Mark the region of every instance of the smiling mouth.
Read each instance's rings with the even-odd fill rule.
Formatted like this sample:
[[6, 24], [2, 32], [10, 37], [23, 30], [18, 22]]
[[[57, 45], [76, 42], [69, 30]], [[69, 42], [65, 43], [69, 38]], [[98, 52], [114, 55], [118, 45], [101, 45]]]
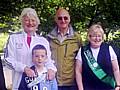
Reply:
[[38, 62], [40, 64], [43, 62]]
[[35, 26], [28, 26], [29, 28], [33, 28]]

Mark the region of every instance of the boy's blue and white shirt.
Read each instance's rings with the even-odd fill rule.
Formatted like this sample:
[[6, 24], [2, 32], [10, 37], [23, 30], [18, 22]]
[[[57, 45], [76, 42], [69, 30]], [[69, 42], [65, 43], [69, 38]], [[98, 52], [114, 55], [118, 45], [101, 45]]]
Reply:
[[[37, 76], [39, 77], [33, 78], [29, 77], [24, 73], [23, 73], [19, 88], [18, 90], [59, 90], [57, 88], [57, 84], [56, 79], [49, 81], [51, 80], [46, 80], [47, 68], [45, 68], [41, 71], [43, 72], [37, 73], [38, 75]], [[33, 69], [35, 72], [35, 67], [33, 66], [30, 68]]]

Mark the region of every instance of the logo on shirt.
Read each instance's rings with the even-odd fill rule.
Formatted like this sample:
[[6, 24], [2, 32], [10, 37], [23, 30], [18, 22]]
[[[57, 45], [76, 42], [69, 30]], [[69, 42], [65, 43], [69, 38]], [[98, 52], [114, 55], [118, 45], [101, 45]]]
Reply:
[[16, 43], [16, 47], [17, 49], [21, 49], [23, 47], [23, 43]]

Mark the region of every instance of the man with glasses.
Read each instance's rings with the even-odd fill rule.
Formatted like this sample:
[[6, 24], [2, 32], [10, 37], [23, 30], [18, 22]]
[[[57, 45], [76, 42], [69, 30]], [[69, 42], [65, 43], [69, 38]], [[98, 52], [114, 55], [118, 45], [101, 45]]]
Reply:
[[60, 8], [56, 11], [55, 20], [56, 24], [57, 24], [55, 28], [49, 33], [47, 37], [49, 42], [50, 42], [51, 49], [52, 53], [52, 59], [56, 61], [55, 62], [58, 72], [57, 73], [56, 79], [57, 77], [58, 85], [58, 90], [77, 90], [75, 80], [75, 76], [74, 72], [75, 74], [74, 68], [75, 70], [75, 61], [74, 59], [76, 55], [79, 48], [80, 46], [81, 48], [81, 38], [79, 34], [75, 32], [74, 31], [71, 25], [70, 24], [70, 16], [68, 11], [62, 8]]

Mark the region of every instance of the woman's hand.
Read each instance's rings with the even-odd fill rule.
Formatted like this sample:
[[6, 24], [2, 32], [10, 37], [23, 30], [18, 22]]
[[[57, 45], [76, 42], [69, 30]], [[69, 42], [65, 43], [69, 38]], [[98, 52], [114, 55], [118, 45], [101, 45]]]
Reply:
[[31, 69], [29, 67], [25, 67], [24, 71], [28, 77], [34, 77], [35, 76], [35, 72]]
[[55, 71], [51, 69], [48, 69], [47, 78], [46, 76], [47, 80], [53, 80], [55, 77]]
[[120, 87], [118, 86], [114, 89], [116, 90], [120, 90]]

